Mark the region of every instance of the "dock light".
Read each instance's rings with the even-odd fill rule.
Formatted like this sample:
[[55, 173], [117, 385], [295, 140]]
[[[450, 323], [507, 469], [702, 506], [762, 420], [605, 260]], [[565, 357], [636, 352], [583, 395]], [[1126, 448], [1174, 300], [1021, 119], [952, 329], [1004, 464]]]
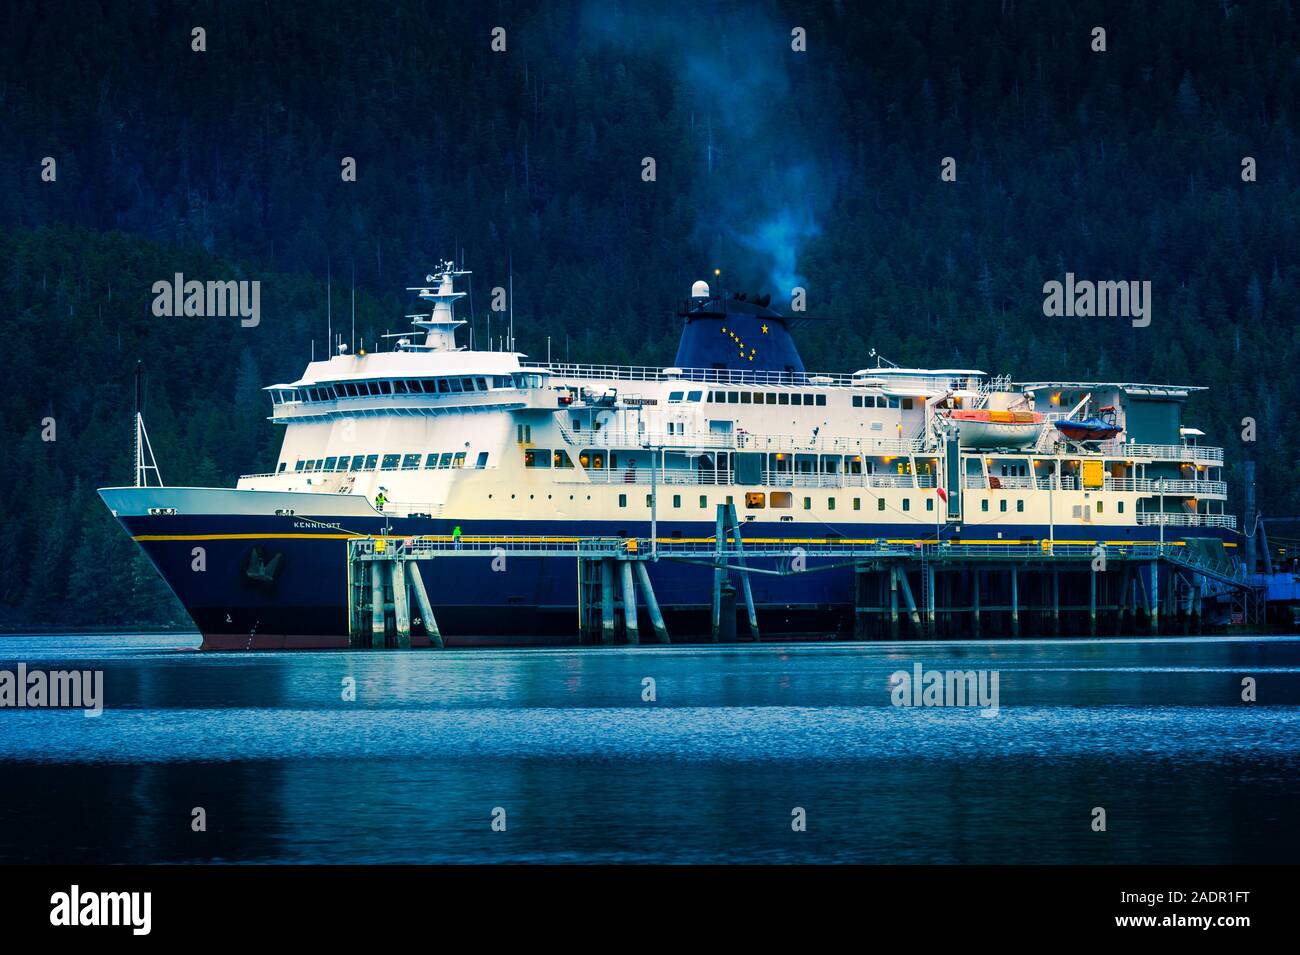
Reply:
[[714, 272], [715, 277], [720, 276], [720, 269], [715, 267]]

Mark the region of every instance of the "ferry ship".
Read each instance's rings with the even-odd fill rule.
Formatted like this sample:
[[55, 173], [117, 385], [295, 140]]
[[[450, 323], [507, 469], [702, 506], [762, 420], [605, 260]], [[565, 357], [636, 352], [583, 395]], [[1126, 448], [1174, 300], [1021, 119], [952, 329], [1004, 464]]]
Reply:
[[[1223, 449], [1202, 444], [1203, 432], [1182, 422], [1193, 386], [1063, 380], [1018, 382], [972, 369], [899, 368], [871, 352], [859, 369], [836, 373], [806, 372], [794, 340], [798, 319], [777, 313], [767, 297], [724, 293], [698, 281], [677, 308], [682, 337], [672, 366], [650, 367], [537, 362], [512, 349], [476, 350], [458, 345], [457, 283], [469, 274], [446, 262], [412, 293], [424, 304], [409, 333], [388, 350], [353, 353], [339, 340], [326, 360], [312, 361], [299, 380], [267, 386], [273, 421], [285, 434], [273, 471], [242, 476], [234, 488], [162, 487], [139, 419], [136, 486], [100, 489], [105, 504], [154, 563], [212, 649], [347, 647], [350, 633], [347, 541], [359, 536], [469, 542], [594, 537], [712, 541], [718, 504], [732, 504], [746, 543], [856, 541], [1006, 545], [1182, 543], [1234, 549], [1237, 519], [1227, 512]], [[521, 557], [500, 574], [487, 559], [431, 561], [422, 572], [446, 645], [553, 645], [577, 642], [580, 582], [573, 558]], [[855, 599], [853, 568], [828, 566], [817, 573], [764, 575], [753, 580], [753, 599], [764, 639], [851, 634]], [[647, 567], [663, 616], [676, 637], [709, 633], [711, 568], [658, 560]], [[1097, 417], [1103, 408], [1116, 433], [1102, 440], [1055, 426]], [[428, 645], [417, 625], [412, 644]]]

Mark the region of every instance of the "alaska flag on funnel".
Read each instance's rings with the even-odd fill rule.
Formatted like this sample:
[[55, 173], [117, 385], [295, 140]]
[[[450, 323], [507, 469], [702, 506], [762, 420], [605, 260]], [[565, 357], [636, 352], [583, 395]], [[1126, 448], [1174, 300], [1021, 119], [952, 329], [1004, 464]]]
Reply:
[[753, 300], [722, 296], [706, 297], [690, 298], [678, 312], [686, 320], [675, 361], [677, 368], [690, 368], [803, 372], [804, 367], [784, 317], [767, 306], [765, 299]]

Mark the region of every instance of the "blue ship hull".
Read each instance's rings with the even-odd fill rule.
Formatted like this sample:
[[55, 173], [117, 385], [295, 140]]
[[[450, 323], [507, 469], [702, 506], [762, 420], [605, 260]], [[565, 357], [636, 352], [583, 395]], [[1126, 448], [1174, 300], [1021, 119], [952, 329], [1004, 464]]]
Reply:
[[[350, 517], [345, 519], [235, 515], [120, 516], [202, 632], [205, 647], [216, 649], [345, 648], [349, 642], [347, 540], [351, 533], [383, 534], [383, 519]], [[565, 645], [579, 642], [579, 579], [576, 559], [507, 557], [505, 571], [494, 571], [490, 557], [445, 558], [421, 563], [421, 571], [447, 645]], [[831, 638], [854, 633], [854, 569], [842, 566], [794, 575], [752, 575], [761, 632], [765, 638]], [[649, 565], [649, 573], [674, 642], [709, 636], [712, 569], [663, 559]], [[460, 522], [465, 536], [586, 536], [649, 537], [648, 522], [617, 522]], [[852, 538], [934, 539], [933, 527], [893, 524], [828, 526], [752, 522], [744, 525], [744, 538], [823, 539], [833, 531]], [[1058, 543], [1149, 542], [1159, 539], [1158, 526], [1098, 526], [1055, 529]], [[1047, 526], [982, 524], [967, 540], [1034, 543], [1049, 536]], [[457, 521], [423, 518], [393, 519], [387, 533], [395, 536], [450, 535]], [[658, 522], [659, 539], [713, 537], [714, 522]], [[281, 554], [278, 571], [272, 582], [254, 580], [245, 572], [254, 546], [266, 560]], [[1197, 527], [1195, 536], [1235, 537], [1232, 531]], [[943, 539], [963, 543], [963, 534], [945, 529]], [[808, 558], [809, 572], [833, 562]], [[428, 644], [417, 627], [412, 644]], [[202, 570], [196, 569], [196, 548], [202, 548]], [[762, 567], [773, 558], [754, 558], [750, 563]], [[1167, 528], [1170, 542], [1181, 538]]]

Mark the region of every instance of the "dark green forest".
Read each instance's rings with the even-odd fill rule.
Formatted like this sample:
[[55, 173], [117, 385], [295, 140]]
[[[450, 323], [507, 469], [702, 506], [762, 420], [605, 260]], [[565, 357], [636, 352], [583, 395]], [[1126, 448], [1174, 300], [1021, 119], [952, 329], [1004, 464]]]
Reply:
[[[220, 485], [271, 465], [278, 439], [261, 386], [294, 378], [325, 345], [328, 300], [336, 332], [351, 323], [354, 281], [358, 337], [402, 329], [406, 287], [453, 255], [474, 271], [472, 323], [480, 345], [489, 333], [489, 290], [513, 280], [517, 345], [535, 356], [611, 362], [670, 363], [680, 329], [673, 308], [694, 280], [721, 268], [723, 286], [789, 300], [789, 286], [806, 287], [810, 321], [796, 333], [808, 368], [842, 371], [868, 366], [870, 348], [901, 364], [974, 367], [1019, 378], [1133, 380], [1205, 385], [1187, 416], [1226, 449], [1239, 514], [1242, 461], [1258, 460], [1263, 513], [1299, 514], [1300, 280], [1300, 28], [1291, 2], [959, 2], [471, 3], [85, 2], [10, 0], [0, 11], [0, 321], [4, 321], [0, 431], [15, 471], [0, 486], [0, 627], [174, 625], [182, 612], [93, 493], [96, 487], [131, 482], [132, 373], [138, 359], [147, 368], [146, 418], [166, 483]], [[262, 283], [261, 325], [242, 329], [237, 319], [155, 318], [151, 284], [181, 271], [188, 277], [256, 279]], [[1042, 285], [1069, 272], [1086, 279], [1150, 280], [1153, 320], [1044, 318]], [[1245, 417], [1257, 420], [1258, 441], [1240, 440]], [[945, 156], [956, 160], [956, 182], [940, 179]], [[356, 181], [340, 176], [342, 158], [356, 159]], [[1106, 51], [1094, 51], [1093, 28], [1106, 29]], [[57, 162], [54, 182], [41, 177], [46, 156]], [[494, 27], [504, 29], [505, 51], [492, 50]], [[1243, 157], [1254, 159], [1255, 181], [1243, 180]], [[806, 34], [806, 51], [791, 49], [796, 27]], [[205, 50], [193, 50], [193, 28], [205, 30]]]

